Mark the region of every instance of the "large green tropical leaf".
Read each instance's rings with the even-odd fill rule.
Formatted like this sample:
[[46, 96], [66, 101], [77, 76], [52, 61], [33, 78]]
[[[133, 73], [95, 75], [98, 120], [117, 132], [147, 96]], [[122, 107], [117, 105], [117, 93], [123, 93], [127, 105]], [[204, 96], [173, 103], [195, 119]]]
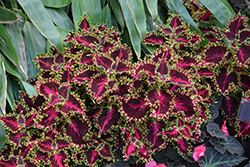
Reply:
[[224, 26], [221, 28], [225, 28], [226, 25], [230, 18], [234, 17], [235, 13], [229, 3], [225, 0], [200, 0], [201, 3], [214, 15], [221, 24], [219, 25]]
[[143, 2], [142, 0], [119, 0], [120, 5], [122, 9], [123, 14], [125, 21], [129, 34], [130, 39], [133, 47], [138, 58], [140, 57], [141, 47], [141, 41], [145, 38], [146, 32], [146, 19]]
[[19, 62], [17, 54], [13, 45], [11, 41], [9, 36], [5, 30], [4, 26], [1, 23], [0, 26], [0, 49], [11, 62], [17, 66], [19, 65]]
[[100, 23], [102, 23], [111, 27], [112, 23], [111, 15], [111, 11], [109, 5], [106, 5], [102, 10], [101, 14], [101, 18]]
[[75, 29], [78, 29], [78, 22], [80, 18], [80, 17], [84, 15], [84, 13], [87, 14], [91, 21], [92, 25], [100, 23], [101, 17], [100, 17], [102, 10], [101, 5], [101, 1], [99, 0], [73, 0], [72, 3], [72, 10], [73, 20], [75, 25]]
[[32, 78], [36, 76], [38, 72], [38, 71], [33, 61], [36, 56], [36, 54], [45, 53], [46, 53], [46, 49], [47, 45], [46, 40], [32, 23], [26, 21], [23, 28], [24, 39], [26, 46], [27, 68], [29, 78]]
[[0, 23], [12, 23], [17, 21], [21, 19], [12, 11], [8, 9], [4, 8], [0, 6]]
[[120, 4], [119, 3], [117, 0], [109, 0], [109, 2], [115, 17], [121, 28], [123, 29], [125, 25], [125, 23], [123, 15]]
[[[9, 24], [5, 24], [4, 27], [9, 36], [14, 47], [18, 57], [19, 63], [20, 64], [18, 70], [19, 76], [20, 74], [23, 80], [24, 80], [29, 77], [27, 77], [27, 66], [26, 59], [25, 44], [23, 34], [21, 28], [22, 24], [21, 26], [20, 22], [16, 22], [16, 23]], [[11, 64], [12, 68], [14, 68], [13, 65], [15, 64]], [[6, 67], [7, 69], [7, 66]]]
[[7, 80], [5, 70], [4, 62], [2, 60], [3, 55], [2, 55], [0, 51], [0, 82], [1, 80], [0, 89], [0, 108], [3, 113], [7, 113], [5, 111], [6, 104], [7, 88]]
[[72, 0], [41, 0], [44, 6], [56, 8], [60, 8], [68, 5], [71, 1]]
[[58, 27], [70, 30], [73, 30], [74, 29], [74, 25], [67, 14], [66, 13], [62, 8], [46, 8], [48, 13], [50, 16], [52, 20]]
[[45, 8], [40, 0], [18, 0], [19, 4], [21, 5], [23, 9], [26, 13], [32, 22], [37, 28], [50, 42], [53, 45], [61, 52], [63, 52], [63, 42], [58, 31], [56, 29]]

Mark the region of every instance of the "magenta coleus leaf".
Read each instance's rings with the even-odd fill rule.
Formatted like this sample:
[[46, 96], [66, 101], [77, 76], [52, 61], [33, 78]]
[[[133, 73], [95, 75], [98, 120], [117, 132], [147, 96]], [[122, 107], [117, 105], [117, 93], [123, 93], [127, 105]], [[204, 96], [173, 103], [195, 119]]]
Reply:
[[169, 51], [171, 50], [168, 48], [161, 47], [161, 48], [156, 50], [153, 54], [151, 59], [156, 63], [160, 61], [164, 61], [163, 60], [167, 62], [172, 56], [172, 55]]
[[88, 48], [95, 48], [95, 46], [90, 46], [92, 45], [99, 44], [99, 39], [94, 36], [93, 34], [87, 33], [81, 33], [77, 34], [77, 35], [74, 40], [75, 40], [77, 44], [86, 46]]
[[78, 54], [79, 56], [77, 57], [81, 60], [77, 62], [84, 65], [93, 65], [94, 64], [93, 59], [93, 54], [89, 53], [86, 53], [82, 51], [79, 51]]
[[178, 137], [177, 140], [173, 141], [175, 142], [173, 143], [178, 150], [178, 152], [182, 155], [188, 154], [190, 152], [191, 148], [192, 145], [185, 139], [183, 138]]
[[246, 62], [249, 63], [248, 60], [249, 62], [250, 55], [249, 57], [250, 53], [250, 46], [245, 44], [243, 44], [238, 48], [237, 49], [237, 54], [236, 52], [238, 63], [241, 64], [245, 64]]
[[14, 132], [18, 132], [17, 131], [20, 127], [17, 121], [17, 116], [12, 114], [8, 115], [3, 116], [5, 117], [0, 117], [0, 119], [5, 126], [5, 128], [9, 129]]
[[51, 70], [53, 65], [54, 65], [54, 57], [51, 55], [50, 55], [46, 57], [46, 56], [42, 54], [39, 56], [40, 57], [34, 60], [38, 61], [37, 64], [39, 68], [46, 71], [47, 70]]
[[250, 136], [250, 123], [245, 122], [241, 121], [237, 121], [236, 123], [237, 131], [236, 129], [237, 133], [238, 131], [237, 136], [242, 136], [240, 137], [245, 138], [249, 136]]
[[226, 46], [220, 45], [213, 45], [209, 47], [205, 52], [205, 57], [204, 59], [206, 62], [213, 63], [216, 65], [222, 61], [223, 57], [225, 57], [225, 56], [227, 52], [227, 50]]
[[240, 103], [241, 99], [241, 92], [237, 94], [231, 94], [223, 98], [222, 103], [221, 101], [221, 106], [220, 108], [222, 112], [226, 117], [229, 121], [230, 120], [231, 125], [233, 125], [235, 122], [235, 120], [237, 116]]
[[111, 67], [111, 63], [112, 65], [113, 60], [106, 56], [102, 54], [98, 54], [100, 55], [94, 55], [95, 59], [95, 61], [94, 61], [97, 66], [99, 67], [103, 67], [105, 71], [108, 71]]
[[55, 167], [53, 166], [58, 167], [65, 167], [66, 163], [64, 162], [68, 159], [69, 159], [66, 153], [62, 151], [63, 152], [61, 152], [54, 154], [49, 158], [52, 166]]
[[246, 28], [247, 24], [246, 21], [246, 17], [244, 16], [240, 16], [240, 14], [236, 15], [235, 14], [234, 18], [232, 18], [230, 19], [230, 23], [227, 25], [228, 31], [222, 31], [226, 38], [231, 41], [234, 41], [238, 32], [243, 29]]
[[151, 32], [153, 33], [148, 33], [145, 38], [143, 42], [146, 44], [155, 45], [162, 45], [166, 42], [166, 38], [165, 38], [161, 35], [160, 35], [155, 32]]
[[68, 123], [65, 124], [64, 127], [67, 135], [72, 139], [73, 143], [78, 144], [83, 144], [83, 142], [82, 138], [86, 136], [89, 132], [89, 126], [87, 122], [76, 116], [72, 116]]
[[91, 27], [91, 23], [90, 23], [89, 19], [86, 14], [80, 19], [80, 20], [78, 24], [80, 30], [85, 30], [86, 31]]
[[94, 78], [90, 84], [90, 88], [91, 92], [95, 93], [94, 94], [93, 97], [99, 101], [112, 89], [114, 85], [112, 84], [113, 82], [108, 80], [107, 76], [104, 74], [102, 74]]
[[101, 110], [101, 114], [102, 115], [98, 116], [97, 121], [99, 128], [100, 126], [99, 130], [100, 128], [98, 135], [100, 136], [103, 131], [105, 133], [118, 125], [118, 121], [119, 121], [121, 116], [119, 110], [118, 106], [113, 104], [106, 108], [104, 108]]
[[216, 76], [216, 81], [218, 85], [219, 89], [221, 93], [225, 93], [229, 92], [232, 87], [233, 86], [229, 85], [233, 83], [236, 87], [238, 84], [238, 77], [236, 72], [229, 72], [228, 73], [227, 68], [224, 67], [220, 69], [220, 72], [218, 76]]
[[155, 63], [151, 62], [141, 62], [136, 65], [138, 66], [135, 66], [135, 74], [136, 74], [134, 78], [136, 79], [138, 78], [143, 79], [147, 79], [145, 78], [149, 77], [148, 80], [150, 83], [154, 81], [156, 79], [152, 78], [155, 76], [155, 71], [156, 67]]
[[171, 102], [173, 98], [173, 96], [169, 91], [165, 90], [160, 90], [153, 89], [148, 92], [148, 98], [152, 106], [155, 106], [155, 113], [152, 114], [156, 117], [162, 117], [164, 115], [168, 115], [170, 111], [171, 107], [170, 101]]
[[162, 122], [157, 122], [153, 120], [149, 120], [147, 123], [147, 130], [148, 130], [146, 134], [147, 136], [146, 135], [147, 142], [148, 142], [152, 145], [150, 146], [155, 146], [155, 148], [158, 148], [164, 144], [164, 141], [161, 136], [160, 133], [164, 127], [164, 125], [167, 126]]
[[195, 114], [193, 101], [192, 100], [190, 97], [190, 94], [189, 96], [178, 92], [177, 91], [174, 95], [174, 100], [173, 98], [174, 104], [174, 106], [172, 112], [175, 113], [184, 112], [182, 113], [186, 115], [186, 117], [194, 116], [192, 115]]
[[250, 38], [250, 31], [248, 30], [242, 30], [244, 31], [240, 31], [239, 38], [239, 42], [241, 43]]
[[92, 80], [95, 75], [99, 73], [100, 72], [94, 69], [86, 69], [82, 71], [77, 71], [75, 75], [74, 76], [74, 81], [78, 83], [80, 85], [81, 85]]
[[145, 98], [141, 97], [137, 97], [139, 98], [132, 98], [127, 101], [126, 100], [122, 100], [122, 111], [129, 117], [127, 118], [134, 119], [141, 119], [145, 118], [145, 117], [147, 113], [150, 109], [150, 107], [146, 102]]
[[168, 80], [166, 81], [169, 82], [174, 82], [178, 84], [189, 84], [191, 83], [190, 80], [189, 76], [183, 72], [179, 72], [181, 71], [175, 69], [171, 69], [169, 75], [170, 76]]
[[50, 100], [50, 104], [46, 107], [48, 107], [52, 106], [59, 102], [62, 102], [59, 97], [58, 95], [58, 91], [60, 83], [56, 81], [45, 81], [44, 83], [40, 83], [37, 88], [40, 94], [44, 96], [45, 97]]
[[39, 122], [38, 126], [41, 127], [50, 127], [57, 123], [57, 117], [60, 117], [61, 115], [59, 111], [57, 111], [57, 108], [53, 107], [49, 107], [51, 108], [45, 109], [40, 111], [42, 116], [44, 116], [40, 119], [43, 119]]
[[97, 162], [100, 158], [101, 160], [101, 157], [99, 155], [98, 151], [97, 151], [92, 147], [88, 149], [86, 153], [87, 160], [89, 165], [92, 166], [94, 166]]
[[60, 107], [59, 111], [61, 111], [61, 113], [65, 115], [66, 113], [66, 115], [70, 113], [78, 113], [82, 114], [83, 118], [85, 115], [85, 111], [84, 113], [85, 109], [83, 103], [79, 98], [75, 95], [71, 93], [70, 93], [66, 100], [67, 101], [64, 101], [62, 106]]
[[132, 59], [131, 55], [131, 51], [127, 48], [126, 49], [126, 45], [123, 45], [123, 46], [119, 48], [112, 51], [111, 52], [110, 56], [114, 59], [112, 60], [116, 60], [116, 58], [117, 58], [130, 61], [131, 57]]
[[248, 91], [246, 90], [250, 89], [250, 78], [248, 74], [241, 74], [240, 77], [240, 83], [242, 86], [243, 91]]

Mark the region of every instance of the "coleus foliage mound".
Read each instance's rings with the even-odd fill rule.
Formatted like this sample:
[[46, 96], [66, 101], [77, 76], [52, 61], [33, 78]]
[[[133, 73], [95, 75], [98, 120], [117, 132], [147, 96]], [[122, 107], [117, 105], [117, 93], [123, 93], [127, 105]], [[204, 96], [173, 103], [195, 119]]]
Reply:
[[23, 93], [20, 101], [17, 105], [14, 113], [4, 115], [0, 118], [7, 131], [8, 139], [3, 149], [0, 164], [8, 166], [72, 166], [83, 163], [92, 167], [100, 163], [107, 164], [115, 161], [114, 152], [118, 149], [122, 150], [125, 160], [134, 155], [144, 161], [150, 162], [154, 153], [171, 145], [177, 148], [180, 155], [189, 154], [194, 143], [199, 140], [201, 123], [209, 119], [208, 108], [211, 102], [209, 98], [211, 94], [207, 85], [197, 82], [198, 70], [201, 64], [198, 56], [201, 37], [191, 32], [179, 16], [171, 14], [168, 21], [169, 25], [159, 26], [159, 32], [154, 32], [147, 35], [145, 43], [160, 47], [150, 56], [133, 64], [131, 52], [127, 46], [121, 43], [120, 34], [113, 28], [102, 25], [92, 26], [85, 15], [79, 23], [79, 30], [68, 34], [63, 54], [52, 47], [49, 53], [38, 55], [37, 64], [41, 71], [34, 84], [37, 90], [37, 96], [31, 97]]
[[[249, 41], [250, 37], [250, 31], [248, 27], [248, 18], [239, 14], [235, 15], [229, 22], [224, 30], [217, 28], [212, 21], [214, 17], [211, 12], [210, 12], [199, 5], [196, 0], [192, 0], [188, 6], [191, 12], [191, 16], [197, 18], [197, 24], [201, 26], [199, 27], [203, 33], [211, 43], [209, 44], [201, 54], [202, 58], [202, 67], [199, 71], [200, 80], [203, 82], [209, 83], [210, 87], [213, 88], [213, 94], [223, 96], [220, 106], [220, 113], [222, 113], [230, 126], [233, 127], [230, 132], [243, 138], [243, 139], [250, 135], [250, 122], [239, 120], [238, 117], [240, 110], [240, 104], [250, 99], [250, 95], [249, 91], [250, 85], [249, 69], [250, 63], [250, 45]], [[203, 11], [201, 15], [198, 15], [201, 10]]]

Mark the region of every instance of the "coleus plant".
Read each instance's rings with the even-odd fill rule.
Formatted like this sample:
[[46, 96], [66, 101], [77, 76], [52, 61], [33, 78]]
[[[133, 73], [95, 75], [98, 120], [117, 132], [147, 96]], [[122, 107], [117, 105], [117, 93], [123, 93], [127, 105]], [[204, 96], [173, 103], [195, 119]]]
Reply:
[[[156, 33], [150, 33], [144, 41], [148, 44], [161, 45], [165, 44], [170, 47], [162, 47], [153, 54], [133, 64], [131, 52], [127, 46], [121, 43], [118, 31], [103, 25], [92, 26], [86, 15], [79, 21], [79, 30], [68, 34], [63, 54], [52, 47], [50, 52], [46, 54], [39, 54], [36, 60], [38, 67], [41, 71], [33, 84], [37, 90], [37, 96], [31, 97], [23, 93], [20, 101], [17, 105], [14, 113], [4, 115], [0, 119], [5, 126], [8, 136], [8, 141], [2, 152], [0, 164], [9, 166], [13, 165], [34, 166], [71, 166], [83, 163], [90, 166], [95, 166], [99, 163], [107, 164], [115, 161], [114, 151], [118, 149], [122, 150], [124, 159], [128, 159], [133, 155], [144, 161], [150, 162], [154, 153], [167, 147], [171, 144], [178, 149], [180, 155], [190, 154], [193, 142], [199, 141], [200, 132], [200, 124], [208, 119], [208, 107], [211, 101], [209, 99], [210, 92], [207, 87], [196, 83], [196, 65], [200, 64], [193, 50], [198, 44], [201, 39], [197, 34], [191, 33], [179, 16], [172, 14], [169, 20], [170, 25], [161, 27], [160, 31], [164, 36], [160, 36]], [[177, 32], [178, 38], [174, 38]]]

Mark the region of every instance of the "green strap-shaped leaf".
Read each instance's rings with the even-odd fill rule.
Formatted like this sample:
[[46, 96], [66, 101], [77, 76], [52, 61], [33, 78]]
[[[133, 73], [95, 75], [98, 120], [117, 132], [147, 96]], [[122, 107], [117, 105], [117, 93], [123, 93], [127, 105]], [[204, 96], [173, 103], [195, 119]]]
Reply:
[[16, 53], [15, 49], [8, 35], [5, 30], [5, 29], [1, 23], [0, 26], [0, 49], [11, 62], [17, 66], [19, 65], [19, 62], [18, 57]]
[[7, 80], [7, 85], [10, 85], [8, 86], [7, 87], [7, 95], [6, 99], [7, 97], [7, 103], [8, 101], [10, 108], [11, 106], [11, 110], [15, 109], [14, 108], [15, 101], [14, 94], [11, 84], [12, 82], [10, 77], [8, 77]]
[[[70, 31], [70, 30], [58, 27], [56, 27], [58, 31], [59, 32], [62, 39], [66, 39], [66, 37]], [[49, 49], [48, 47], [47, 51]]]
[[83, 16], [85, 12], [86, 13], [90, 19], [92, 24], [94, 25], [100, 23], [101, 18], [100, 17], [102, 9], [101, 8], [101, 1], [99, 0], [73, 0], [72, 3], [72, 9], [73, 19], [75, 26], [76, 31], [78, 28], [78, 22], [81, 16]]
[[6, 132], [4, 127], [0, 122], [0, 150], [2, 148], [7, 138], [6, 137]]
[[243, 161], [247, 159], [247, 158], [239, 156], [233, 155], [235, 154], [230, 154], [229, 152], [225, 152], [225, 154], [222, 154], [220, 153], [212, 147], [207, 147], [204, 156], [200, 157], [199, 162], [199, 166], [202, 167], [230, 167], [235, 166], [239, 164]]
[[4, 8], [0, 6], [0, 21], [1, 25], [3, 23], [12, 23], [17, 21], [21, 19], [12, 11], [8, 9]]
[[35, 57], [36, 59], [36, 54], [40, 54], [41, 52], [45, 53], [46, 51], [46, 47], [47, 45], [46, 40], [32, 23], [26, 21], [23, 28], [24, 39], [26, 46], [26, 51], [27, 65], [27, 69], [29, 78], [35, 77], [37, 75], [38, 71], [33, 61]]
[[226, 25], [230, 18], [234, 17], [235, 13], [229, 3], [225, 0], [200, 0], [201, 3], [211, 12], [224, 27], [221, 28], [225, 28]]
[[41, 0], [44, 6], [56, 8], [60, 8], [68, 5], [71, 1], [72, 0]]
[[63, 52], [63, 42], [58, 31], [56, 29], [47, 12], [45, 8], [40, 0], [18, 0], [19, 3], [22, 7], [30, 19], [37, 28], [50, 42], [53, 45], [61, 52]]
[[144, 0], [145, 2], [145, 4], [147, 7], [148, 12], [150, 12], [150, 14], [153, 18], [154, 20], [158, 15], [158, 0]]
[[74, 26], [72, 22], [68, 16], [62, 8], [46, 8], [48, 13], [55, 24], [59, 27], [64, 29], [73, 30], [74, 28]]
[[119, 0], [120, 5], [122, 9], [123, 15], [125, 19], [125, 21], [129, 34], [132, 45], [138, 58], [140, 57], [141, 47], [141, 41], [145, 38], [146, 32], [146, 18], [143, 4], [142, 0]]
[[[27, 79], [27, 69], [26, 54], [25, 49], [26, 51], [24, 40], [23, 33], [21, 29], [22, 29], [22, 25], [20, 25], [20, 22], [15, 22], [17, 23], [8, 24], [4, 25], [4, 27], [10, 38], [14, 47], [18, 57], [19, 63], [20, 64], [18, 70], [19, 75], [21, 75], [23, 80]], [[7, 67], [5, 63], [6, 68], [6, 72], [7, 70], [8, 72]], [[12, 66], [14, 65], [13, 63], [11, 68], [15, 68]]]
[[20, 75], [21, 73], [21, 71], [13, 64], [4, 56], [2, 54], [2, 60], [4, 64], [6, 72], [7, 72], [15, 76], [19, 79], [21, 80], [25, 80], [25, 78], [24, 78]]
[[120, 25], [122, 29], [124, 28], [125, 24], [124, 18], [122, 12], [121, 7], [118, 1], [116, 0], [109, 0], [110, 4], [111, 7], [116, 19]]
[[190, 30], [196, 32], [196, 33], [201, 35], [204, 39], [205, 40], [204, 44], [208, 44], [209, 42], [205, 37], [200, 31], [196, 24], [193, 20], [184, 6], [181, 1], [182, 0], [166, 0], [167, 5], [170, 11], [173, 13], [177, 14], [179, 11], [179, 14], [183, 17], [184, 21], [188, 24], [190, 24]]
[[32, 97], [32, 96], [36, 96], [36, 91], [35, 87], [28, 83], [24, 81], [20, 81], [23, 87], [26, 91], [28, 95]]
[[5, 67], [4, 64], [2, 60], [3, 55], [0, 52], [0, 82], [1, 80], [0, 89], [0, 108], [4, 114], [5, 112], [6, 114], [5, 110], [6, 104], [7, 88], [7, 80], [5, 71]]
[[111, 11], [109, 7], [109, 5], [106, 5], [102, 10], [101, 15], [101, 19], [100, 23], [105, 23], [103, 24], [111, 26], [112, 24], [111, 15]]

